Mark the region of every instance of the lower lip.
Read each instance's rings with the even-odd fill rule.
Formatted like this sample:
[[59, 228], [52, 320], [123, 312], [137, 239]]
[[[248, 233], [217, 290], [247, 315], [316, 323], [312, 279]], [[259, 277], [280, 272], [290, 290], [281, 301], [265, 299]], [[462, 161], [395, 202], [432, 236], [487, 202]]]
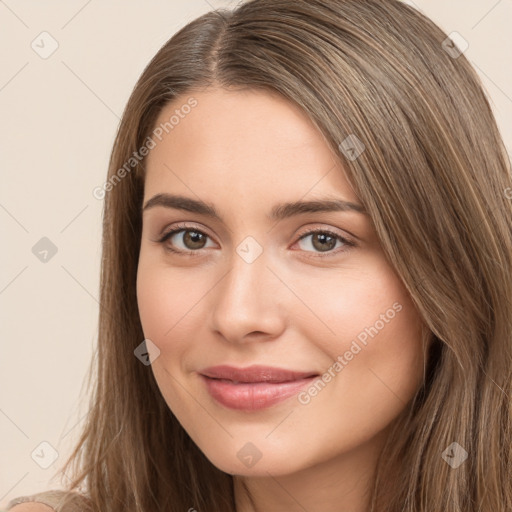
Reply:
[[296, 394], [304, 387], [312, 383], [317, 377], [317, 376], [281, 383], [270, 383], [266, 382], [252, 383], [241, 383], [235, 384], [228, 382], [211, 378], [201, 375], [211, 396], [220, 403], [228, 408], [240, 410], [257, 410], [269, 407], [284, 400]]

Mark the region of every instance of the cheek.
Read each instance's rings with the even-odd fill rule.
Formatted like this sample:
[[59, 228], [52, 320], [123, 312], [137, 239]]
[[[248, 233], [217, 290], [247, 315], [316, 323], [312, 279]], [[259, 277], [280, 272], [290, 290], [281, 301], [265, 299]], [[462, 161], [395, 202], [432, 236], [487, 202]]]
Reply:
[[323, 275], [318, 272], [310, 276], [303, 274], [300, 280], [290, 274], [289, 280], [294, 283], [294, 289], [299, 297], [303, 297], [307, 309], [298, 304], [291, 310], [297, 312], [294, 321], [302, 326], [305, 331], [306, 339], [321, 341], [329, 352], [338, 354], [340, 349], [344, 349], [346, 342], [357, 338], [363, 344], [374, 338], [377, 333], [396, 332], [416, 325], [419, 316], [404, 286], [380, 253], [365, 255], [358, 259], [357, 264], [345, 266], [338, 271], [331, 269]]
[[139, 265], [137, 277], [137, 297], [139, 314], [143, 330], [145, 337], [155, 341], [163, 336], [166, 329], [170, 329], [169, 320], [164, 311], [173, 311], [173, 294], [164, 294], [164, 291], [167, 287], [165, 276], [158, 272], [154, 266], [146, 265], [142, 262]]
[[[336, 279], [323, 279], [308, 287], [305, 282], [303, 294], [307, 291], [313, 313], [296, 320], [301, 325], [302, 335], [329, 357], [323, 374], [323, 384], [317, 385], [318, 391], [312, 389], [310, 397], [304, 395], [304, 402], [322, 394], [326, 400], [328, 396], [356, 414], [363, 414], [365, 409], [370, 415], [381, 412], [388, 419], [396, 415], [416, 391], [423, 377], [424, 356], [421, 336], [423, 325], [415, 305], [398, 277], [382, 257], [367, 261], [363, 272], [356, 269], [347, 270]], [[361, 404], [366, 404], [367, 408], [362, 409]]]
[[[180, 279], [179, 271], [164, 266], [150, 257], [146, 258], [141, 254], [137, 276], [137, 299], [140, 318], [145, 338], [150, 339], [160, 350], [159, 356], [152, 362], [151, 368], [159, 388], [168, 406], [180, 422], [188, 418], [187, 410], [189, 397], [179, 383], [183, 364], [186, 359], [196, 322], [190, 320], [194, 312], [191, 308], [198, 299], [193, 300], [195, 294], [189, 293], [190, 283]], [[193, 432], [195, 428], [193, 422], [186, 425], [186, 431]], [[196, 288], [198, 296], [200, 291]]]
[[201, 290], [200, 281], [196, 282], [197, 286], [191, 286], [190, 277], [186, 277], [177, 270], [166, 266], [149, 252], [141, 251], [137, 277], [137, 298], [140, 317], [145, 336], [149, 338], [162, 341], [171, 336], [178, 323], [188, 312], [198, 299], [194, 300], [195, 295], [200, 296], [205, 290]]
[[192, 281], [190, 269], [173, 267], [164, 263], [148, 250], [147, 255], [141, 252], [137, 276], [137, 297], [139, 314], [144, 336], [157, 345], [161, 354], [152, 366], [157, 373], [161, 367], [167, 369], [171, 372], [190, 370], [190, 353], [196, 348], [193, 342], [198, 336], [198, 331], [204, 324], [204, 307], [206, 296], [216, 282], [214, 278], [209, 279], [210, 272], [197, 272]]
[[140, 317], [145, 336], [149, 338], [161, 338], [167, 330], [171, 328], [171, 315], [177, 305], [177, 294], [169, 293], [171, 284], [166, 273], [162, 272], [155, 266], [140, 264], [137, 277], [137, 298]]

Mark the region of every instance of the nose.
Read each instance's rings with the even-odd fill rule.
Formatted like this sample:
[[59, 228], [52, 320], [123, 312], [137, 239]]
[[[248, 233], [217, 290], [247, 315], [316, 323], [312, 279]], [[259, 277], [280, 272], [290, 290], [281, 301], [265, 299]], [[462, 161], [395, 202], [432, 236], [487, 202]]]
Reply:
[[[258, 258], [250, 263], [246, 261], [235, 252], [231, 260], [231, 267], [212, 291], [211, 296], [212, 303], [211, 314], [211, 327], [215, 333], [231, 343], [245, 343], [251, 341], [260, 341], [278, 338], [286, 326], [287, 316], [285, 305], [287, 288], [269, 267], [269, 262], [264, 251]], [[292, 295], [288, 289], [288, 296]]]

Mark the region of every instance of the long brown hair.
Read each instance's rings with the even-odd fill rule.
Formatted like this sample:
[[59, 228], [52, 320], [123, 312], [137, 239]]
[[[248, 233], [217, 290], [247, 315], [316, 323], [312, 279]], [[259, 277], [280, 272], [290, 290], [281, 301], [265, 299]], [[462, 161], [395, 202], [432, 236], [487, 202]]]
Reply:
[[[510, 162], [479, 78], [467, 60], [439, 27], [413, 8], [396, 0], [252, 0], [233, 10], [207, 13], [182, 28], [161, 48], [143, 72], [126, 106], [111, 155], [104, 205], [103, 248], [98, 346], [89, 382], [95, 382], [89, 412], [81, 437], [63, 471], [74, 470], [69, 490], [84, 486], [92, 509], [104, 512], [135, 510], [143, 512], [199, 510], [234, 512], [233, 477], [217, 469], [190, 439], [164, 401], [150, 369], [134, 357], [134, 350], [144, 339], [137, 308], [136, 277], [141, 235], [141, 206], [144, 189], [144, 158], [129, 161], [151, 134], [162, 107], [178, 97], [186, 99], [206, 87], [245, 88], [276, 91], [303, 109], [338, 155], [359, 198], [369, 213], [384, 251], [412, 297], [429, 330], [430, 350], [424, 383], [398, 419], [379, 460], [371, 498], [371, 512], [502, 512], [512, 509], [512, 201], [506, 191], [512, 184]], [[455, 443], [469, 455], [456, 469], [447, 463], [443, 453]], [[357, 158], [343, 150], [347, 136], [365, 145]]]

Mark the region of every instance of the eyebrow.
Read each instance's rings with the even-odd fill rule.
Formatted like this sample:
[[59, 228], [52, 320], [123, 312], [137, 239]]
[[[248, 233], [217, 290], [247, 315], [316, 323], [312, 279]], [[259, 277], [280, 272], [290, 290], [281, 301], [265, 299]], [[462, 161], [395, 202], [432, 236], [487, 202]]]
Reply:
[[[340, 212], [353, 211], [365, 215], [369, 215], [362, 205], [347, 201], [335, 198], [325, 198], [316, 200], [288, 202], [275, 205], [267, 216], [271, 220], [276, 221], [302, 214], [322, 212]], [[155, 207], [162, 207], [182, 210], [199, 214], [224, 222], [221, 215], [218, 212], [213, 204], [179, 195], [175, 195], [164, 193], [160, 193], [149, 199], [143, 207], [141, 212], [144, 212]]]

